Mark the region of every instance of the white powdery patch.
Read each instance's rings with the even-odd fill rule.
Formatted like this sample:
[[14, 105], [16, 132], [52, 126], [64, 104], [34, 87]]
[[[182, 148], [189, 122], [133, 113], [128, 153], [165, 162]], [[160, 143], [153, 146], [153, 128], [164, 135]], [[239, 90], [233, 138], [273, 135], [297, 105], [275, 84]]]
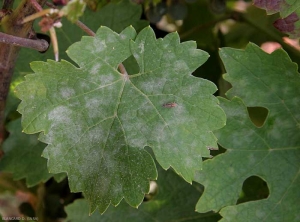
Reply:
[[49, 112], [48, 116], [48, 120], [49, 120], [53, 123], [52, 125], [62, 124], [63, 123], [67, 124], [72, 122], [71, 118], [70, 118], [72, 114], [72, 110], [65, 106], [57, 106], [59, 107], [55, 107], [53, 110]]
[[149, 114], [151, 112], [155, 112], [154, 108], [150, 102], [146, 101], [142, 104], [141, 104], [139, 108], [142, 113], [143, 111], [143, 114]]
[[154, 85], [155, 87], [157, 83], [158, 82], [154, 80], [156, 79], [149, 79], [151, 78], [147, 79], [147, 81], [143, 80], [144, 81], [140, 84], [142, 85], [140, 86], [142, 91], [146, 94], [151, 94], [155, 92], [153, 92], [154, 90]]
[[126, 39], [126, 35], [125, 34], [121, 34], [119, 35], [122, 40], [125, 40]]
[[101, 140], [101, 137], [103, 140], [103, 135], [105, 135], [101, 126], [99, 125], [95, 127], [91, 129], [90, 129], [87, 136], [89, 141], [92, 145], [96, 145], [94, 144], [96, 143], [100, 144]]
[[84, 48], [86, 51], [90, 52], [94, 51], [94, 47], [92, 45], [88, 44], [86, 44]]
[[108, 35], [107, 33], [106, 40], [107, 43], [112, 43], [117, 42], [116, 35], [115, 35], [111, 33], [109, 33]]
[[153, 138], [160, 138], [162, 140], [164, 136], [163, 134], [169, 133], [170, 132], [168, 127], [170, 126], [166, 125], [166, 123], [158, 123], [154, 128], [153, 126], [152, 134]]
[[99, 116], [99, 111], [100, 101], [98, 99], [94, 98], [88, 98], [85, 103], [85, 107], [88, 112], [89, 119], [90, 118], [94, 118]]
[[140, 55], [138, 53], [133, 53], [133, 55], [136, 59], [137, 61], [140, 57]]
[[160, 131], [159, 132], [156, 136], [157, 140], [157, 142], [162, 143], [164, 143], [169, 140], [172, 140], [172, 134], [170, 130], [171, 130], [168, 125], [165, 125], [164, 130]]
[[83, 89], [81, 90], [85, 92], [91, 89], [91, 86], [87, 83], [89, 82], [83, 81], [80, 82], [80, 88]]
[[90, 71], [90, 73], [95, 75], [95, 74], [99, 73], [100, 67], [101, 69], [101, 64], [97, 63], [98, 64], [93, 65]]
[[168, 62], [173, 64], [174, 62], [175, 60], [176, 62], [176, 57], [174, 53], [172, 52], [164, 54], [163, 60], [168, 61]]
[[257, 160], [253, 153], [252, 153], [250, 154], [249, 154], [247, 158], [249, 162], [250, 166], [251, 165], [255, 164]]
[[[186, 157], [184, 157], [184, 166], [188, 169], [192, 168], [195, 164], [195, 158], [194, 160], [195, 156], [192, 157], [194, 158], [192, 158], [188, 156]], [[201, 160], [201, 158], [199, 158], [199, 163]]]
[[174, 65], [174, 68], [173, 69], [176, 73], [185, 72], [189, 71], [189, 67], [187, 65], [185, 61], [181, 60], [177, 61]]
[[144, 53], [144, 46], [145, 42], [143, 41], [140, 43], [139, 44], [138, 48], [140, 49], [140, 53]]
[[115, 79], [115, 75], [112, 73], [108, 73], [106, 74], [101, 75], [100, 73], [99, 77], [101, 84], [105, 84], [103, 85], [113, 82]]
[[104, 40], [101, 40], [97, 38], [94, 38], [94, 47], [95, 47], [93, 51], [96, 52], [101, 52], [106, 49], [107, 46]]
[[200, 52], [200, 50], [196, 49], [193, 49], [189, 50], [189, 55], [193, 57], [199, 56]]
[[141, 136], [138, 136], [129, 138], [130, 140], [128, 142], [128, 144], [132, 147], [141, 147], [147, 144], [146, 138], [145, 138]]
[[60, 89], [60, 94], [63, 99], [67, 99], [75, 95], [75, 90], [71, 88], [68, 87]]
[[95, 108], [97, 108], [99, 105], [99, 100], [95, 98], [89, 98], [87, 99], [86, 100], [85, 105], [86, 109]]

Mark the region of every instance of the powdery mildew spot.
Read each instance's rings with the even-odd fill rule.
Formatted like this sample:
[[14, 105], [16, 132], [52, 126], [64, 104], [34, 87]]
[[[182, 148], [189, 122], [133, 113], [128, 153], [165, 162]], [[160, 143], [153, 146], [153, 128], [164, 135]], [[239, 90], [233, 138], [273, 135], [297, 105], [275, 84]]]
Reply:
[[94, 144], [96, 143], [100, 143], [100, 140], [103, 139], [103, 135], [105, 135], [103, 130], [101, 126], [99, 125], [95, 127], [91, 129], [90, 129], [87, 136], [89, 141]]
[[65, 106], [57, 106], [59, 107], [55, 107], [52, 111], [49, 112], [48, 117], [48, 121], [49, 119], [52, 123], [52, 125], [56, 125], [64, 123], [70, 123], [72, 121], [70, 117], [72, 113], [72, 110]]
[[137, 53], [133, 53], [133, 56], [138, 60], [140, 57], [141, 56]]
[[145, 42], [143, 41], [140, 43], [139, 44], [138, 48], [140, 49], [140, 53], [144, 53], [144, 46]]
[[174, 65], [174, 66], [173, 70], [178, 73], [179, 72], [188, 72], [189, 70], [189, 68], [185, 61], [181, 60], [177, 61]]
[[176, 57], [174, 53], [168, 53], [164, 54], [163, 60], [166, 61], [173, 63], [174, 63], [175, 60], [176, 62]]
[[112, 73], [106, 73], [102, 75], [100, 73], [99, 78], [99, 79], [102, 85], [103, 83], [104, 85], [112, 82], [115, 80], [115, 75]]
[[249, 164], [253, 165], [253, 163], [254, 165], [257, 160], [255, 157], [253, 153], [252, 153], [250, 154], [249, 154], [247, 158], [249, 162]]
[[94, 98], [87, 98], [85, 101], [85, 107], [88, 113], [89, 118], [93, 118], [100, 117], [99, 109], [100, 103], [100, 102], [98, 99]]
[[80, 84], [80, 88], [81, 88], [83, 92], [85, 92], [89, 90], [90, 90], [90, 85], [85, 81], [81, 81]]
[[94, 38], [94, 47], [96, 47], [92, 50], [95, 52], [102, 52], [107, 46], [104, 40], [101, 40], [97, 38]]
[[99, 73], [100, 67], [101, 69], [101, 64], [98, 63], [98, 64], [93, 65], [90, 71], [91, 74], [95, 74]]
[[125, 34], [121, 34], [119, 35], [122, 40], [125, 40], [126, 39], [126, 35]]
[[117, 42], [116, 36], [114, 34], [110, 33], [108, 34], [107, 34], [106, 38], [106, 42], [109, 43], [113, 43]]
[[184, 166], [188, 169], [189, 169], [194, 166], [195, 162], [196, 161], [192, 158], [188, 156], [184, 158]]
[[71, 88], [68, 87], [60, 89], [60, 94], [63, 99], [67, 99], [75, 95], [75, 90]]

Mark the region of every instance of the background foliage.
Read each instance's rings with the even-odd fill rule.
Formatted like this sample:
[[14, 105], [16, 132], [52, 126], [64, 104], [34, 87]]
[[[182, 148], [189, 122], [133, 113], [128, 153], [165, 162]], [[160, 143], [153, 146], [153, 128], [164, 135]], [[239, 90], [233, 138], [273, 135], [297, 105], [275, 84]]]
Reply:
[[[9, 133], [1, 148], [4, 154], [0, 161], [0, 213], [1, 217], [16, 216], [36, 217], [41, 221], [277, 221], [300, 221], [299, 193], [300, 117], [298, 110], [300, 85], [298, 67], [300, 56], [298, 40], [289, 39], [299, 37], [299, 5], [284, 0], [240, 1], [210, 0], [180, 1], [110, 1], [86, 0], [86, 11], [79, 19], [96, 33], [96, 37], [81, 37], [88, 35], [66, 18], [62, 19], [62, 28], [56, 28], [61, 62], [54, 62], [52, 47], [44, 54], [28, 49], [22, 49], [15, 67], [6, 108], [6, 128]], [[117, 68], [120, 61], [124, 64], [128, 74]], [[37, 21], [34, 26], [38, 33], [40, 29]]]

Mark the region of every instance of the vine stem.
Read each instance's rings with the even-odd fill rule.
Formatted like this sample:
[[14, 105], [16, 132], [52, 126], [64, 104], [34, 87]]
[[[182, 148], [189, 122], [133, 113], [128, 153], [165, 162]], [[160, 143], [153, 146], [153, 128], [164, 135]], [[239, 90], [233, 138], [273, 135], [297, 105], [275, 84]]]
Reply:
[[19, 46], [27, 48], [29, 48], [42, 52], [46, 51], [48, 49], [49, 45], [47, 41], [43, 39], [36, 39], [36, 40], [18, 37], [0, 32], [0, 42], [3, 43], [7, 44], [11, 44], [15, 46]]
[[94, 32], [88, 27], [83, 23], [81, 21], [77, 20], [75, 23], [75, 24], [89, 35], [94, 37], [95, 36], [95, 32]]
[[24, 18], [22, 22], [23, 24], [29, 22], [48, 14], [58, 14], [59, 12], [59, 10], [58, 9], [54, 9], [50, 8], [51, 9], [46, 9], [30, 15]]
[[43, 9], [39, 3], [35, 0], [29, 0], [32, 5], [36, 10], [37, 11], [42, 11]]
[[118, 67], [121, 73], [127, 77], [128, 77], [128, 74], [125, 67], [121, 62]]
[[37, 202], [36, 211], [36, 215], [39, 221], [45, 221], [44, 208], [45, 210], [44, 201], [46, 189], [45, 191], [45, 185], [42, 183], [40, 183], [37, 190], [37, 198], [38, 198]]

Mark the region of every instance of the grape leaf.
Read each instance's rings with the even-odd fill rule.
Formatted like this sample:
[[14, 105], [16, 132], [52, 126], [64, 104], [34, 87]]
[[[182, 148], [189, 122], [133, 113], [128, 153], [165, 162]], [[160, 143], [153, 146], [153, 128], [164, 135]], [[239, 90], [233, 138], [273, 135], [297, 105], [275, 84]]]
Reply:
[[[119, 3], [110, 3], [97, 12], [93, 12], [89, 10], [85, 10], [84, 15], [79, 19], [83, 22], [88, 25], [91, 30], [96, 31], [101, 25], [106, 26], [115, 31], [120, 32], [127, 27], [131, 25], [137, 30], [139, 31], [148, 25], [148, 22], [145, 20], [140, 20], [141, 15], [142, 11], [141, 5], [135, 4], [128, 0], [125, 0]], [[62, 23], [63, 24], [62, 28], [56, 29], [57, 36], [59, 44], [60, 54], [60, 59], [67, 59], [68, 57], [65, 52], [69, 46], [75, 42], [79, 41], [82, 35], [87, 35], [79, 27], [67, 20], [63, 18]], [[51, 47], [46, 53], [41, 53], [37, 52], [24, 48], [22, 48], [20, 53], [18, 62], [17, 62], [14, 74], [14, 77], [19, 76], [23, 76], [31, 72], [29, 65], [30, 61], [41, 60], [45, 60], [49, 58], [53, 58], [53, 51]], [[39, 26], [35, 26], [35, 30], [39, 30]], [[112, 17], [108, 17], [109, 14]]]
[[300, 10], [297, 10], [297, 11], [291, 14], [285, 18], [282, 18], [278, 19], [274, 22], [274, 26], [280, 31], [284, 33], [288, 33], [291, 38], [299, 38], [300, 36]]
[[286, 17], [297, 10], [298, 9], [300, 9], [300, 1], [296, 0], [253, 0], [253, 4], [258, 7], [266, 10], [267, 12], [267, 14], [273, 14], [279, 12], [283, 18]]
[[[89, 13], [84, 16], [82, 20], [87, 24], [91, 24], [92, 23], [87, 21], [91, 20], [95, 20], [94, 25], [98, 25], [97, 30], [100, 25], [106, 26], [113, 30], [117, 32], [121, 32], [125, 28], [131, 25], [138, 31], [147, 26], [149, 23], [148, 21], [140, 19], [142, 14], [142, 9], [141, 5], [136, 4], [129, 0], [124, 0], [117, 2], [112, 2], [104, 7], [96, 13]], [[97, 16], [97, 20], [93, 17]]]
[[274, 26], [281, 32], [289, 34], [291, 38], [299, 38], [300, 36], [300, 1], [294, 0], [253, 0], [253, 4], [258, 7], [266, 10], [268, 15], [269, 14], [273, 14], [279, 12], [282, 18], [279, 19], [274, 22]]
[[[141, 5], [135, 4], [128, 0], [124, 0], [121, 2], [112, 2], [107, 5], [97, 12], [93, 12], [87, 9], [84, 14], [80, 19], [83, 22], [88, 25], [90, 29], [96, 31], [101, 25], [106, 26], [115, 31], [120, 32], [131, 24], [138, 32], [149, 24], [146, 20], [140, 20], [142, 9]], [[46, 53], [40, 53], [29, 49], [23, 48], [21, 49], [19, 57], [15, 67], [13, 78], [13, 85], [11, 85], [11, 91], [8, 97], [8, 101], [6, 105], [6, 116], [11, 111], [15, 111], [19, 102], [14, 93], [14, 88], [19, 82], [23, 81], [23, 77], [32, 72], [28, 64], [33, 61], [46, 61], [46, 59], [53, 58], [53, 54], [52, 43], [50, 47]], [[56, 29], [56, 32], [58, 40], [60, 53], [60, 59], [67, 59], [68, 57], [65, 52], [70, 45], [80, 40], [81, 36], [87, 34], [78, 27], [63, 17], [62, 24], [64, 25], [60, 28]], [[34, 30], [38, 30], [40, 29], [37, 25]]]
[[65, 221], [79, 222], [83, 221], [87, 222], [102, 221], [110, 221], [119, 222], [128, 221], [133, 222], [148, 221], [187, 221], [214, 222], [220, 219], [220, 215], [211, 212], [203, 214], [196, 213], [194, 208], [197, 201], [197, 196], [202, 195], [203, 187], [196, 183], [192, 185], [185, 182], [172, 171], [171, 170], [165, 171], [160, 167], [158, 166], [159, 177], [157, 181], [156, 194], [149, 200], [142, 203], [139, 209], [130, 208], [123, 200], [117, 208], [109, 207], [106, 213], [102, 215], [95, 213], [89, 217], [88, 212], [88, 205], [87, 201], [83, 199], [77, 200], [73, 203], [67, 206], [66, 209], [67, 217]]
[[68, 2], [61, 10], [71, 22], [74, 22], [78, 20], [80, 16], [82, 16], [85, 10], [86, 4], [83, 0], [72, 0]]
[[0, 162], [0, 170], [2, 171], [11, 172], [16, 180], [26, 178], [26, 182], [29, 187], [36, 185], [41, 182], [44, 182], [54, 175], [48, 173], [47, 164], [47, 160], [41, 157], [42, 152], [46, 145], [42, 143], [37, 140], [37, 135], [29, 135], [22, 133], [21, 124], [21, 119], [16, 119], [18, 120], [13, 121], [8, 124], [7, 128], [10, 133], [9, 137], [4, 141], [3, 146], [3, 150], [5, 154]]
[[[225, 116], [216, 99], [212, 94], [216, 91], [216, 86], [211, 82], [191, 76], [192, 72], [208, 58], [207, 53], [196, 49], [196, 42], [180, 43], [178, 33], [168, 34], [164, 39], [156, 40], [153, 30], [149, 27], [140, 32], [134, 41], [129, 41], [137, 36], [132, 26], [118, 34], [105, 27], [101, 27], [97, 32], [95, 37], [83, 37], [81, 41], [71, 46], [68, 50], [69, 57], [78, 64], [80, 69], [65, 61], [57, 63], [53, 61], [31, 63], [34, 74], [26, 76], [26, 81], [16, 86], [17, 94], [22, 101], [18, 109], [23, 116], [22, 122], [24, 131], [28, 133], [42, 132], [41, 140], [48, 144], [43, 154], [48, 159], [48, 167], [52, 173], [68, 172], [71, 191], [76, 192], [83, 191], [91, 205], [91, 212], [98, 208], [103, 213], [110, 203], [117, 206], [123, 197], [131, 206], [138, 206], [149, 189], [148, 180], [156, 178], [157, 174], [153, 159], [142, 147], [149, 145], [153, 150], [159, 163], [166, 169], [171, 166], [190, 183], [193, 179], [195, 171], [201, 169], [202, 157], [210, 156], [208, 148], [217, 146], [212, 130], [220, 128], [224, 125]], [[120, 63], [133, 55], [139, 65], [140, 73], [120, 74], [117, 69]]]
[[[257, 46], [250, 43], [245, 50], [240, 50], [225, 48], [221, 50], [220, 55], [228, 73], [224, 77], [234, 86], [227, 94], [232, 101], [220, 98], [221, 104], [227, 115], [227, 125], [216, 132], [219, 144], [228, 150], [214, 159], [203, 162], [203, 171], [198, 174], [196, 181], [205, 185], [205, 190], [196, 207], [197, 211], [204, 212], [211, 210], [217, 211], [224, 206], [220, 213], [223, 217], [222, 221], [297, 221], [300, 217], [300, 206], [298, 202], [300, 195], [298, 187], [299, 182], [300, 156], [300, 137], [299, 124], [300, 116], [297, 106], [300, 101], [300, 78], [296, 64], [291, 62], [287, 54], [281, 49], [274, 52], [270, 55], [264, 52]], [[244, 180], [253, 175], [260, 177], [267, 182], [269, 190], [269, 198], [235, 205], [239, 195]], [[246, 106], [253, 107], [257, 106], [267, 108], [269, 112], [263, 126], [257, 127], [251, 121], [247, 112]]]

